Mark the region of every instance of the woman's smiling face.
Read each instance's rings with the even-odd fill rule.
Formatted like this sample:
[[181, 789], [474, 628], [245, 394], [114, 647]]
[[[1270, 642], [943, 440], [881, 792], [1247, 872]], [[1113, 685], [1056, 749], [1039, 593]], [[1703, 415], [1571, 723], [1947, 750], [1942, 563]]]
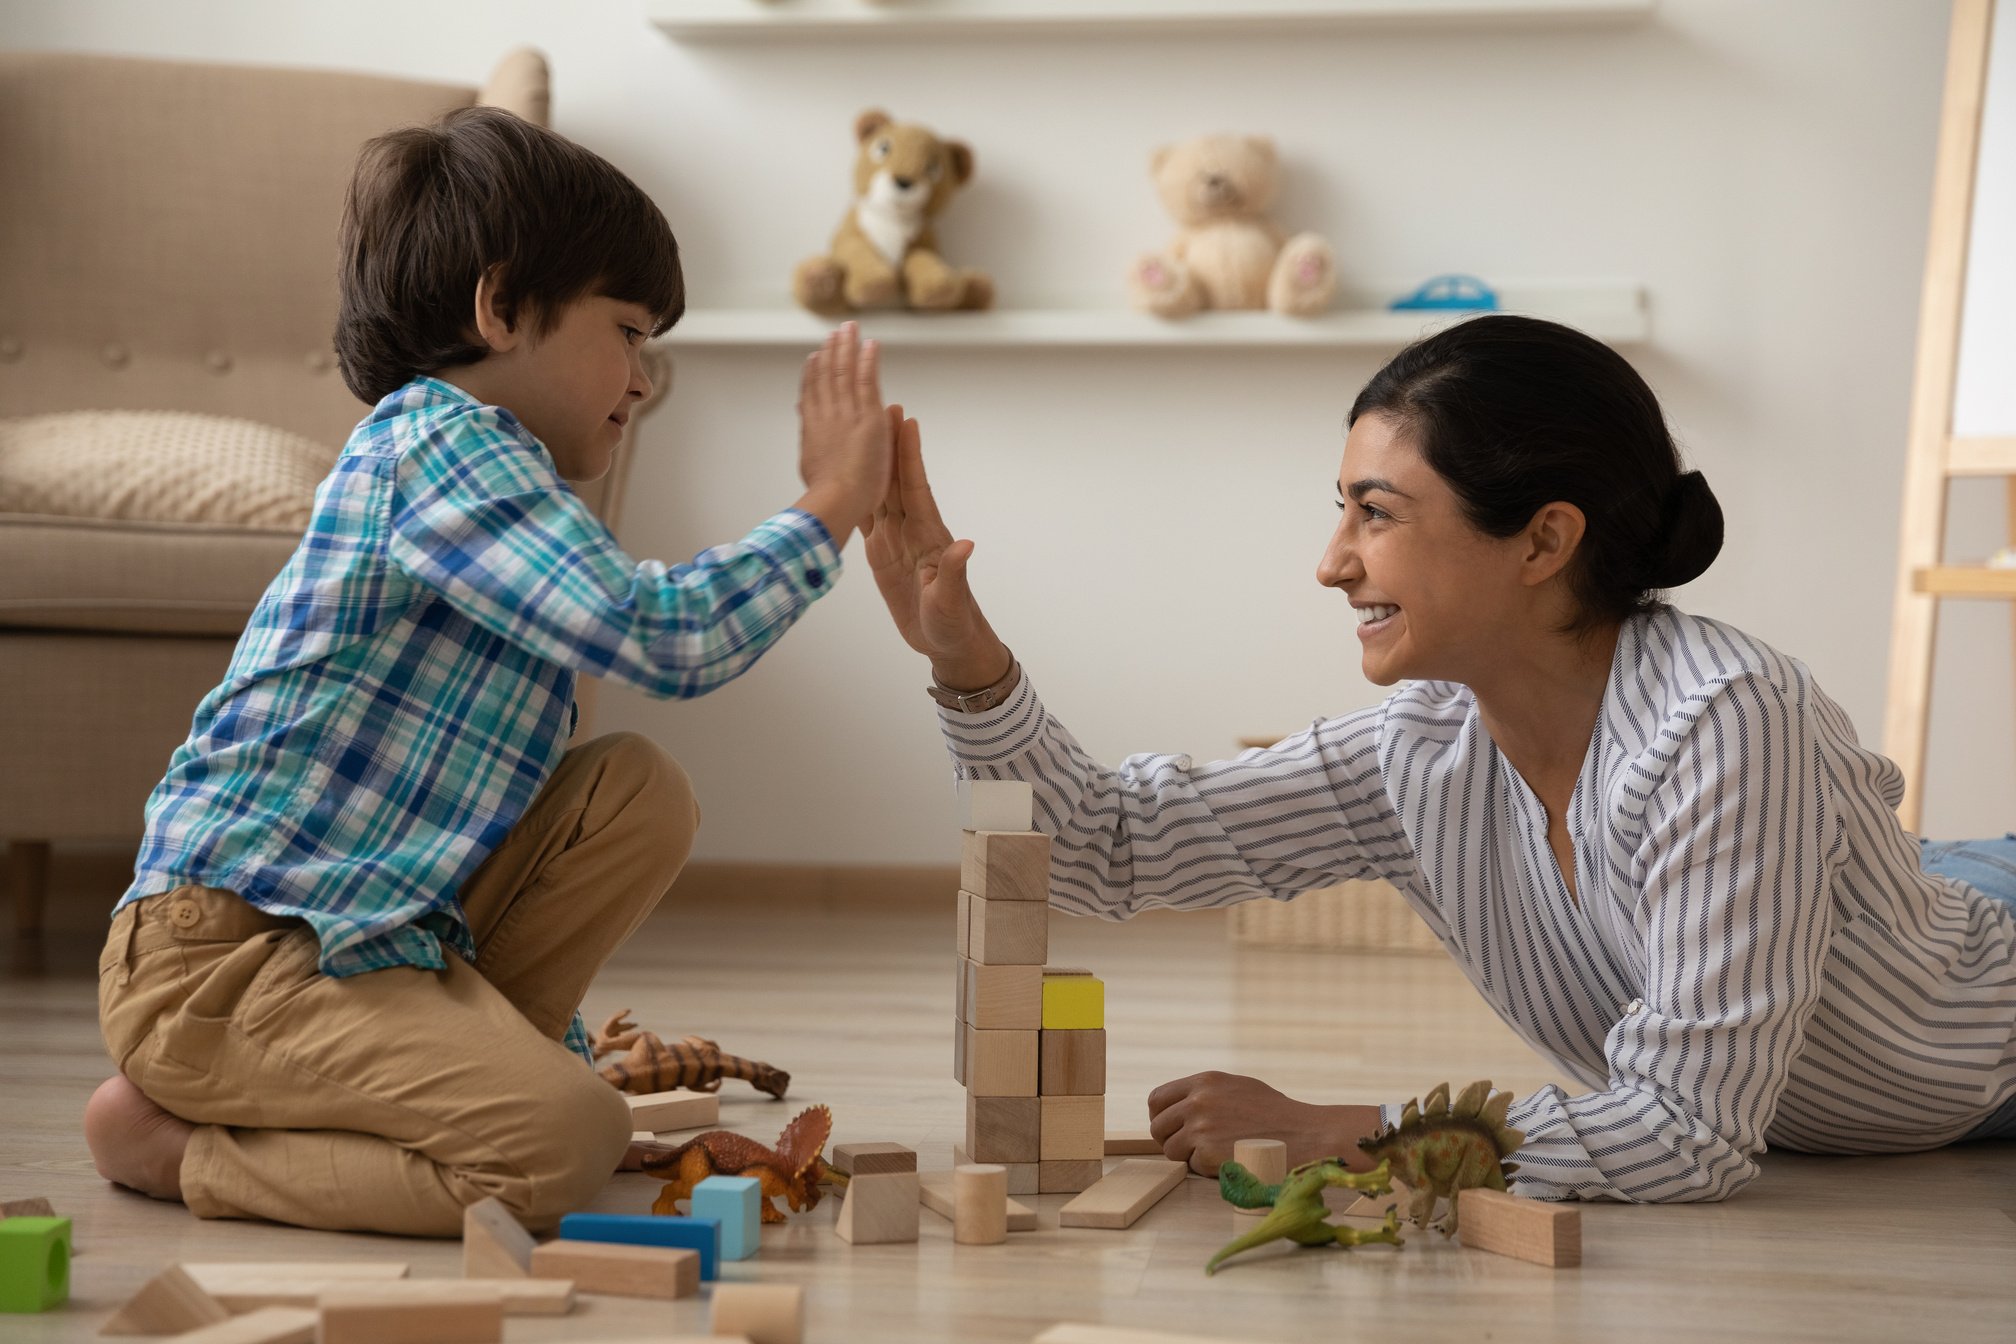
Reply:
[[1448, 680], [1471, 684], [1505, 642], [1531, 635], [1532, 588], [1522, 579], [1525, 536], [1488, 537], [1468, 520], [1456, 495], [1384, 413], [1362, 414], [1347, 437], [1339, 480], [1340, 521], [1318, 565], [1318, 582], [1345, 593], [1357, 617], [1364, 675], [1381, 687], [1403, 680]]

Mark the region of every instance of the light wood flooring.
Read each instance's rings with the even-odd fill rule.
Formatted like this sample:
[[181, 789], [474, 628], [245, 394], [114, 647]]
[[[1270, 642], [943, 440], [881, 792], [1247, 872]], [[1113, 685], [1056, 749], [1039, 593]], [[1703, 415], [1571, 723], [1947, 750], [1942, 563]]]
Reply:
[[[1753, 1186], [1722, 1205], [1583, 1207], [1585, 1264], [1554, 1272], [1410, 1232], [1405, 1248], [1258, 1251], [1206, 1280], [1201, 1265], [1236, 1229], [1212, 1182], [1193, 1179], [1128, 1231], [1058, 1230], [1059, 1195], [1034, 1198], [1042, 1228], [991, 1248], [954, 1246], [948, 1223], [926, 1212], [918, 1245], [851, 1248], [832, 1232], [837, 1200], [766, 1233], [759, 1258], [726, 1268], [726, 1277], [808, 1285], [808, 1342], [1025, 1341], [1056, 1321], [1101, 1322], [1249, 1341], [1382, 1340], [2016, 1340], [2016, 1142], [1889, 1158], [1831, 1159], [1772, 1153]], [[893, 1140], [917, 1147], [927, 1169], [944, 1167], [962, 1124], [962, 1092], [950, 1076], [953, 902], [814, 899], [683, 902], [678, 891], [612, 964], [586, 1005], [591, 1020], [623, 1006], [664, 1036], [697, 1032], [792, 1073], [789, 1101], [776, 1103], [729, 1084], [722, 1124], [767, 1139], [804, 1104], [827, 1102], [837, 1117], [835, 1140]], [[1556, 1079], [1441, 959], [1232, 949], [1218, 915], [1156, 915], [1119, 926], [1052, 916], [1052, 961], [1092, 967], [1109, 985], [1109, 1128], [1145, 1127], [1145, 1094], [1165, 1079], [1212, 1067], [1257, 1075], [1306, 1100], [1394, 1100], [1482, 1077], [1521, 1091]], [[109, 1068], [96, 1034], [93, 977], [100, 911], [121, 882], [117, 858], [58, 858], [52, 928], [37, 945], [0, 944], [0, 1196], [46, 1194], [77, 1223], [72, 1304], [58, 1315], [0, 1317], [0, 1341], [84, 1340], [146, 1277], [173, 1260], [407, 1259], [415, 1276], [459, 1274], [458, 1245], [196, 1220], [180, 1208], [113, 1190], [95, 1175], [77, 1130], [81, 1105]], [[508, 1340], [664, 1337], [706, 1330], [704, 1298], [664, 1304], [595, 1296], [566, 1318], [510, 1320]], [[595, 1209], [645, 1211], [657, 1182], [630, 1174], [613, 1178]]]

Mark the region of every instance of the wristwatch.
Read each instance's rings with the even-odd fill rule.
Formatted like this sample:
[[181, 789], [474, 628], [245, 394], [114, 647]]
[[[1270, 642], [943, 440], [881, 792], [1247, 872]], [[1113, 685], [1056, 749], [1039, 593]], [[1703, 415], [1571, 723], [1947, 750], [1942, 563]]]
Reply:
[[995, 708], [1006, 702], [1018, 681], [1020, 670], [1019, 663], [1010, 650], [1010, 666], [1001, 678], [988, 687], [971, 691], [961, 691], [945, 685], [934, 676], [932, 685], [926, 688], [927, 694], [942, 707], [965, 713], [977, 713]]

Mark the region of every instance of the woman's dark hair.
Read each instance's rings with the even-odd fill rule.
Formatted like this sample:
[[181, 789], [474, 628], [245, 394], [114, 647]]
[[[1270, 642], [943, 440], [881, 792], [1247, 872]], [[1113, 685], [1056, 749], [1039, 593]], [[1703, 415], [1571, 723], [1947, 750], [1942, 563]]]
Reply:
[[344, 379], [355, 395], [372, 404], [418, 375], [481, 360], [488, 350], [470, 339], [477, 279], [495, 266], [506, 311], [532, 321], [535, 336], [547, 335], [565, 305], [592, 293], [640, 305], [656, 317], [652, 335], [662, 334], [684, 313], [684, 286], [676, 243], [660, 210], [629, 178], [595, 153], [500, 108], [475, 107], [453, 110], [431, 125], [399, 129], [365, 144], [349, 189], [339, 234], [339, 311], [334, 344]]
[[1687, 583], [1707, 570], [1722, 546], [1724, 523], [1720, 506], [1700, 472], [1685, 471], [1655, 396], [1641, 376], [1615, 350], [1556, 322], [1495, 314], [1461, 322], [1407, 346], [1371, 379], [1351, 405], [1350, 424], [1369, 412], [1385, 415], [1454, 491], [1472, 525], [1494, 537], [1514, 536], [1549, 502], [1570, 502], [1585, 514], [1586, 530], [1569, 571], [1570, 588], [1580, 607], [1573, 629], [1587, 630], [1656, 605], [1658, 592]]

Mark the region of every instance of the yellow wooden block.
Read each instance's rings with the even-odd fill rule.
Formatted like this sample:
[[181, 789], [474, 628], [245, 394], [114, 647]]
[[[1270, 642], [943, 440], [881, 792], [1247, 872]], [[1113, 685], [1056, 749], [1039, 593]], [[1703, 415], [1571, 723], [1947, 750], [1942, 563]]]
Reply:
[[1104, 984], [1095, 977], [1080, 975], [1045, 975], [1042, 987], [1042, 1027], [1047, 1030], [1096, 1030], [1104, 1028]]

